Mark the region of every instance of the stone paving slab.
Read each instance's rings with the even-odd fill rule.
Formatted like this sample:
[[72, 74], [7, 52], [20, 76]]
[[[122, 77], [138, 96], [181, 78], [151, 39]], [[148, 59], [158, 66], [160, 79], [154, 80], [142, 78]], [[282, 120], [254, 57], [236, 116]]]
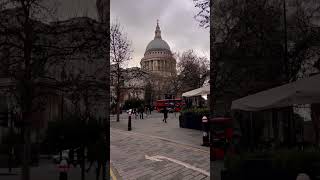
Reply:
[[152, 157], [157, 155], [165, 157], [189, 164], [191, 166], [202, 169], [204, 171], [209, 172], [210, 168], [210, 163], [209, 152], [198, 148], [194, 148], [187, 146], [151, 137], [147, 135], [141, 135], [124, 131], [117, 129], [111, 128], [110, 136], [111, 141], [110, 145], [111, 153], [111, 162], [123, 180], [142, 180], [146, 179], [163, 180], [205, 179], [209, 179], [210, 177], [193, 169], [188, 168], [178, 163], [165, 159], [160, 159], [163, 161], [153, 161], [145, 158], [146, 155]]
[[[51, 161], [45, 160], [41, 160], [40, 162], [40, 166], [38, 167], [32, 167], [30, 173], [31, 180], [58, 180], [59, 178], [59, 173], [57, 168], [55, 164], [54, 165]], [[0, 180], [20, 180], [21, 178], [21, 168], [15, 168], [11, 171], [16, 175], [0, 175]], [[71, 168], [68, 174], [68, 180], [80, 180], [81, 178], [81, 170], [78, 165], [76, 168]], [[95, 171], [94, 168], [90, 168], [92, 169], [87, 173], [86, 174], [86, 180], [94, 180], [96, 179], [95, 175]], [[8, 168], [1, 168], [0, 170], [0, 174], [4, 173], [3, 174], [8, 172]]]
[[[204, 150], [209, 150], [209, 147], [205, 147], [201, 146], [202, 142], [202, 131], [190, 129], [182, 128], [179, 127], [179, 113], [173, 114], [175, 113], [169, 113], [167, 123], [162, 122], [163, 114], [154, 111], [151, 115], [145, 116], [144, 119], [138, 119], [132, 118], [132, 132], [136, 132], [148, 135], [162, 137], [162, 138], [174, 141], [181, 143], [192, 145]], [[128, 127], [128, 114], [123, 112], [120, 116], [120, 122], [116, 122], [116, 116], [114, 115], [110, 116], [111, 121], [110, 123], [110, 127], [127, 131]]]

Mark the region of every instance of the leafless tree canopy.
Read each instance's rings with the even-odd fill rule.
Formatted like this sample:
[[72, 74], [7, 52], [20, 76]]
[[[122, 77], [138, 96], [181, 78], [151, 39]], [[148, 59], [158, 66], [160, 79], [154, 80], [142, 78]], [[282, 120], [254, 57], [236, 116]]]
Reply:
[[195, 7], [200, 10], [199, 11], [195, 16], [196, 20], [199, 22], [201, 27], [209, 28], [210, 26], [210, 4], [209, 0], [193, 0], [195, 4]]
[[[183, 91], [187, 91], [201, 87], [204, 82], [208, 76], [209, 74], [209, 62], [207, 58], [198, 56], [193, 50], [189, 50], [184, 52], [179, 56], [178, 67], [178, 77], [173, 78], [173, 81], [177, 81], [179, 78]], [[174, 82], [175, 84], [178, 82]]]
[[[84, 99], [86, 107], [91, 107], [92, 104], [88, 103], [94, 101], [87, 99], [91, 91], [90, 97], [97, 97], [98, 91], [101, 100], [101, 92], [106, 92], [107, 86], [103, 83], [108, 77], [105, 68], [109, 65], [106, 62], [106, 56], [109, 52], [109, 39], [108, 28], [95, 21], [88, 18], [76, 18], [61, 22], [44, 23], [41, 20], [49, 13], [50, 9], [44, 6], [40, 0], [8, 0], [6, 1], [1, 1], [0, 8], [0, 71], [2, 80], [9, 81], [9, 93], [16, 98], [22, 117], [24, 124], [24, 142], [25, 147], [22, 171], [23, 179], [29, 180], [30, 176], [28, 164], [30, 155], [30, 138], [31, 126], [33, 122], [33, 112], [39, 110], [39, 106], [44, 106], [43, 103], [39, 105], [48, 94], [58, 90], [69, 90], [75, 86], [81, 99]], [[90, 111], [86, 108], [86, 112]]]
[[112, 64], [110, 75], [111, 73], [111, 82], [114, 82], [114, 84], [116, 95], [117, 118], [117, 121], [119, 121], [120, 105], [121, 89], [123, 88], [124, 84], [124, 69], [123, 69], [131, 58], [131, 44], [128, 39], [126, 35], [122, 29], [119, 22], [116, 22], [111, 25], [110, 30], [110, 58], [111, 66]]

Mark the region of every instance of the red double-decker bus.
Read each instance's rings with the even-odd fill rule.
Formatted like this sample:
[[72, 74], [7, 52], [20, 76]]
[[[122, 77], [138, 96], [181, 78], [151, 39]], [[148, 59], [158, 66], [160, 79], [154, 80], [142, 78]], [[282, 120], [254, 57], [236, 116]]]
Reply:
[[169, 112], [180, 112], [182, 108], [185, 104], [182, 99], [165, 99], [163, 100], [157, 100], [156, 102], [156, 106], [155, 104], [156, 109], [158, 112], [162, 112], [162, 110], [166, 107]]

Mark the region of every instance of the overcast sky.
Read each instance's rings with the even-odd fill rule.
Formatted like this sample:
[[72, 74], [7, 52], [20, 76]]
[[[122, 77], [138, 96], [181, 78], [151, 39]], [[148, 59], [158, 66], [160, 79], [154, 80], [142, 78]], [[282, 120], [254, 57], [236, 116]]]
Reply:
[[[198, 10], [194, 6], [193, 0], [111, 0], [111, 21], [119, 21], [132, 44], [133, 54], [129, 66], [140, 66], [140, 61], [144, 54], [146, 46], [154, 37], [154, 33], [156, 25], [156, 20], [159, 19], [162, 37], [169, 45], [172, 52], [182, 52], [189, 49], [193, 49], [200, 55], [209, 57], [209, 29], [205, 29], [199, 26], [199, 23], [194, 18]], [[60, 20], [76, 16], [88, 16], [93, 18], [97, 17], [95, 6], [95, 0], [61, 0], [53, 2], [59, 2], [58, 12]]]
[[128, 66], [140, 66], [140, 61], [144, 54], [146, 46], [154, 37], [154, 33], [156, 25], [156, 21], [158, 18], [161, 30], [162, 39], [168, 43], [172, 52], [182, 52], [189, 49], [193, 49], [200, 55], [209, 57], [209, 29], [205, 29], [199, 26], [198, 22], [194, 19], [197, 9], [195, 8], [192, 0], [111, 0], [111, 21], [118, 20], [121, 24], [132, 44], [133, 53], [131, 62]]

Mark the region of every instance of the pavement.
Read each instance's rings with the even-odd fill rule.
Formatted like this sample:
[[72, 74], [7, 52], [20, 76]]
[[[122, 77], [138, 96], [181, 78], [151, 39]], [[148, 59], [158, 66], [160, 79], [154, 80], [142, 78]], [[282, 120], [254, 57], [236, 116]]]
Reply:
[[[154, 136], [169, 140], [174, 141], [185, 144], [194, 146], [201, 149], [209, 151], [209, 147], [201, 146], [202, 142], [202, 131], [190, 129], [182, 128], [179, 127], [179, 113], [169, 113], [168, 115], [167, 124], [162, 121], [164, 114], [153, 111], [151, 115], [144, 115], [144, 119], [135, 119], [132, 115], [132, 132], [141, 133], [150, 136]], [[110, 125], [111, 128], [120, 129], [126, 131], [128, 130], [128, 113], [122, 113], [120, 117], [120, 122], [116, 122], [116, 116], [112, 115], [110, 119], [111, 120]]]
[[[120, 118], [120, 122], [116, 122], [115, 116], [112, 116], [110, 124], [111, 128], [110, 135], [111, 164], [118, 173], [119, 179], [130, 180], [174, 180], [201, 179], [206, 180], [210, 179], [210, 155], [209, 147], [205, 147], [201, 146], [202, 142], [202, 132], [197, 130], [185, 129], [179, 127], [178, 114], [169, 114], [168, 123], [162, 122], [162, 114], [154, 112], [144, 119], [132, 118], [132, 131], [127, 131], [128, 115], [124, 112]], [[217, 179], [214, 174], [211, 179]]]
[[[210, 152], [209, 147], [201, 146], [202, 142], [202, 131], [180, 128], [178, 118], [179, 114], [169, 114], [168, 123], [162, 122], [162, 114], [154, 112], [143, 119], [138, 119], [132, 118], [132, 131], [127, 131], [128, 115], [124, 112], [120, 118], [120, 122], [116, 122], [115, 116], [111, 116], [110, 129], [110, 154], [111, 160], [110, 165], [110, 179], [115, 180], [185, 180], [190, 179], [199, 180], [220, 179], [220, 171], [223, 166], [223, 162], [211, 162], [211, 172], [210, 169]], [[40, 166], [31, 168], [31, 180], [59, 180], [59, 173], [57, 167], [51, 160], [41, 159]], [[21, 169], [17, 168], [13, 169], [12, 173], [8, 175], [8, 169], [0, 168], [0, 180], [21, 180]], [[77, 180], [81, 179], [81, 170], [79, 166], [70, 169], [68, 176], [68, 180]], [[86, 175], [86, 180], [95, 180], [95, 174], [94, 167]]]
[[[37, 167], [32, 167], [30, 171], [30, 179], [33, 180], [59, 180], [59, 172], [57, 167], [51, 160], [41, 159], [39, 163], [41, 165]], [[13, 168], [11, 173], [8, 173], [8, 169], [6, 168], [0, 168], [0, 179], [3, 180], [20, 180], [21, 178], [21, 168]], [[68, 173], [68, 180], [80, 180], [81, 178], [81, 170], [79, 166], [73, 168], [72, 169], [71, 167]], [[95, 172], [94, 168], [90, 168], [92, 169], [87, 173], [86, 174], [86, 180], [95, 180]]]

